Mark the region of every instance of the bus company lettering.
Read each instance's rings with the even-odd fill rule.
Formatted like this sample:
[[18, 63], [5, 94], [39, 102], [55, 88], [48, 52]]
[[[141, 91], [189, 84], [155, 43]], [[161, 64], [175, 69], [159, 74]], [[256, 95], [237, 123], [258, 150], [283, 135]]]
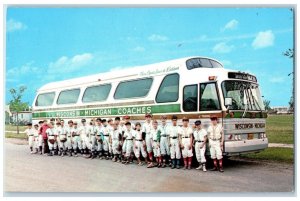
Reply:
[[144, 106], [142, 107], [134, 107], [122, 108], [118, 108], [117, 113], [118, 115], [133, 114], [140, 114], [151, 113], [151, 108], [149, 105], [148, 107]]
[[159, 69], [144, 71], [140, 72], [140, 76], [147, 76], [155, 74], [165, 73], [173, 71], [179, 70], [179, 67], [168, 67], [163, 69]]
[[235, 124], [235, 129], [239, 130], [241, 129], [245, 129], [260, 128], [265, 128], [265, 123], [241, 123], [239, 124]]
[[107, 115], [111, 115], [112, 113], [112, 109], [92, 109], [88, 110], [84, 110], [84, 116], [96, 116]]

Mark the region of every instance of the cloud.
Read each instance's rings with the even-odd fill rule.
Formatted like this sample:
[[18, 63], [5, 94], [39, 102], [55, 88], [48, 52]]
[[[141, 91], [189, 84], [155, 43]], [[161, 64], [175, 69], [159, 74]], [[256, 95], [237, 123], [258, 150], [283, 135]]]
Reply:
[[269, 82], [270, 81], [272, 83], [281, 83], [285, 82], [285, 78], [282, 76], [279, 76], [275, 77], [270, 78]]
[[129, 66], [115, 66], [117, 67], [110, 68], [110, 70], [108, 71], [113, 72], [125, 69], [130, 68], [132, 67]]
[[50, 62], [47, 72], [50, 74], [54, 74], [69, 73], [74, 72], [79, 70], [83, 67], [85, 67], [89, 64], [90, 64], [93, 59], [93, 55], [90, 53], [86, 53], [82, 54], [76, 55], [71, 58], [69, 58], [65, 56], [60, 57], [59, 59], [54, 62]]
[[133, 47], [132, 51], [139, 52], [144, 52], [145, 50], [145, 48], [140, 46], [138, 46], [134, 48]]
[[263, 31], [258, 33], [256, 36], [256, 37], [252, 43], [252, 47], [255, 49], [265, 48], [266, 47], [273, 46], [275, 38], [275, 37], [272, 31], [270, 30], [266, 30], [268, 31]]
[[239, 22], [236, 20], [234, 19], [230, 21], [223, 27], [221, 29], [222, 32], [226, 30], [233, 30], [237, 28]]
[[27, 26], [21, 22], [17, 21], [13, 19], [11, 19], [7, 21], [6, 26], [6, 31], [9, 32], [13, 32], [19, 30], [23, 30], [27, 28]]
[[231, 52], [234, 48], [234, 46], [232, 45], [227, 45], [227, 43], [226, 42], [222, 42], [217, 44], [213, 47], [213, 52], [218, 53], [227, 53]]
[[16, 67], [8, 69], [6, 72], [6, 79], [10, 81], [17, 80], [18, 77], [22, 75], [25, 75], [31, 73], [33, 74], [39, 72], [39, 67], [34, 66], [34, 61], [32, 61], [25, 64], [20, 67]]
[[152, 42], [157, 41], [167, 41], [168, 39], [168, 37], [161, 35], [156, 34], [152, 34], [152, 35], [148, 37], [149, 42], [150, 41], [154, 41]]

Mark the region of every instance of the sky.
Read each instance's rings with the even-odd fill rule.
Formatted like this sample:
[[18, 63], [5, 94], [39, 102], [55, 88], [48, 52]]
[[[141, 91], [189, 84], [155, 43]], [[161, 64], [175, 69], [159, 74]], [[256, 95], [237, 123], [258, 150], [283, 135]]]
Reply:
[[294, 46], [294, 21], [293, 10], [286, 8], [65, 8], [50, 8], [8, 7], [6, 14], [6, 29], [5, 102], [8, 103], [11, 99], [9, 89], [19, 87], [23, 85], [27, 87], [22, 100], [31, 104], [35, 96], [36, 90], [46, 83], [126, 68], [133, 66], [149, 64], [184, 57], [197, 55], [214, 58], [222, 62], [225, 68], [249, 72], [257, 76], [262, 95], [266, 100], [270, 100], [271, 106], [287, 106], [292, 93], [292, 76], [288, 76], [293, 70], [293, 59], [283, 56], [283, 52]]

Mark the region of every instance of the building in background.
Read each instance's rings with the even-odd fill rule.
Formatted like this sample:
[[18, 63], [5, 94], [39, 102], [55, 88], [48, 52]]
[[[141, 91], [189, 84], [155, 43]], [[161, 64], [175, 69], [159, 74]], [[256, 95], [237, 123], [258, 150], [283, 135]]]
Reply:
[[[30, 122], [32, 121], [32, 112], [30, 107], [29, 111], [22, 111], [18, 113], [19, 126], [20, 125], [25, 125]], [[9, 108], [9, 105], [6, 105], [5, 108], [5, 124], [16, 124], [17, 120], [17, 113], [11, 112]]]
[[294, 112], [289, 110], [291, 109], [287, 106], [274, 106], [276, 107], [271, 107], [270, 115], [271, 114], [291, 114]]

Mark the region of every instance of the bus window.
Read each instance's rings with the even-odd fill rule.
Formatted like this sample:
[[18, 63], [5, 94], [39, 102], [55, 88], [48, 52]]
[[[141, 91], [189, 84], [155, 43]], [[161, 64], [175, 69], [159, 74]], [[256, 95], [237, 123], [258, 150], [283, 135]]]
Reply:
[[166, 75], [163, 80], [161, 84], [158, 92], [156, 96], [156, 102], [158, 103], [171, 102], [175, 102], [178, 100], [179, 92], [179, 76], [177, 73], [175, 74]]
[[84, 93], [82, 100], [82, 102], [91, 102], [102, 101], [106, 100], [108, 96], [111, 89], [111, 84], [104, 84], [106, 85], [102, 85], [87, 87]]
[[54, 100], [55, 94], [55, 92], [49, 92], [51, 93], [47, 93], [39, 94], [36, 100], [35, 105], [36, 106], [48, 106], [52, 105]]
[[216, 84], [214, 83], [203, 83], [201, 84], [200, 85], [200, 111], [221, 110], [220, 109], [220, 104], [216, 88]]
[[114, 97], [115, 99], [134, 98], [143, 97], [147, 95], [151, 87], [153, 80], [152, 78], [143, 78], [145, 79], [132, 80], [128, 81], [120, 82], [115, 92]]
[[194, 85], [185, 86], [183, 90], [183, 110], [186, 111], [197, 111], [198, 107], [198, 87], [196, 84]]
[[193, 58], [191, 59], [190, 59], [186, 61], [186, 65], [188, 70], [191, 70], [195, 68], [222, 68], [223, 66], [219, 63], [216, 61], [210, 59], [204, 58]]
[[57, 102], [57, 104], [69, 104], [76, 103], [78, 99], [80, 93], [80, 89], [73, 89], [69, 90], [65, 90], [60, 92]]

